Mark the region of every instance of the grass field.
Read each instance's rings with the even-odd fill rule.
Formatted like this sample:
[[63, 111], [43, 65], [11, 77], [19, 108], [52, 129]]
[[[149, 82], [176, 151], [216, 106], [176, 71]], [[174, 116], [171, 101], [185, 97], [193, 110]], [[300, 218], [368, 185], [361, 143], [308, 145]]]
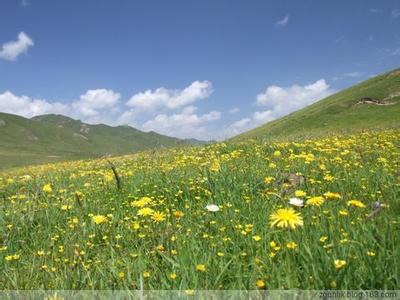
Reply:
[[[151, 151], [112, 159], [122, 184], [118, 190], [113, 172], [106, 160], [77, 161], [26, 168], [2, 174], [0, 180], [0, 251], [0, 289], [272, 289], [291, 288], [314, 289], [392, 289], [400, 287], [400, 212], [399, 193], [400, 131], [389, 130], [289, 143], [260, 144], [254, 141], [228, 145], [221, 143], [198, 148]], [[287, 203], [294, 197], [294, 204], [304, 201], [303, 209]], [[376, 210], [372, 210], [371, 203], [379, 201]]]

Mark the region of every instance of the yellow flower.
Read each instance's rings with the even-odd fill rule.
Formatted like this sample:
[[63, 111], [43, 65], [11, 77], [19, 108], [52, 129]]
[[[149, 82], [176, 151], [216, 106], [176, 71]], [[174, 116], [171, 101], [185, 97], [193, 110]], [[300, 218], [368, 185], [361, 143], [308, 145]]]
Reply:
[[351, 200], [347, 202], [347, 206], [351, 206], [360, 208], [364, 208], [367, 206], [364, 203], [358, 200]]
[[148, 197], [142, 197], [142, 198], [136, 201], [134, 201], [130, 204], [132, 205], [130, 206], [137, 207], [141, 208], [151, 203], [152, 201], [152, 199]]
[[295, 196], [298, 197], [305, 197], [306, 196], [306, 192], [305, 192], [301, 190], [296, 190], [295, 192]]
[[46, 193], [52, 193], [52, 189], [51, 184], [47, 183], [49, 184], [46, 184], [44, 185], [42, 190]]
[[270, 215], [270, 226], [273, 227], [275, 226], [280, 228], [285, 227], [289, 227], [292, 229], [294, 229], [299, 226], [303, 226], [303, 219], [301, 215], [292, 208], [288, 208], [286, 209], [279, 209], [274, 213]]
[[118, 275], [119, 278], [122, 279], [125, 277], [125, 273], [123, 272], [119, 272]]
[[346, 265], [346, 261], [344, 260], [340, 260], [338, 259], [334, 261], [334, 264], [336, 269], [340, 269], [344, 267]]
[[107, 222], [108, 219], [106, 219], [108, 218], [102, 215], [96, 215], [92, 217], [93, 222], [96, 224], [101, 224]]
[[205, 272], [206, 270], [206, 266], [203, 264], [197, 264], [196, 267], [196, 271], [201, 272]]
[[257, 235], [256, 235], [252, 237], [254, 241], [255, 241], [257, 242], [261, 240], [261, 237]]
[[145, 208], [140, 209], [137, 214], [139, 216], [144, 216], [142, 217], [149, 216], [153, 215], [154, 211], [153, 209], [147, 207], [143, 207]]
[[215, 160], [214, 160], [211, 165], [210, 168], [211, 171], [216, 172], [220, 171], [220, 167], [221, 169], [219, 161]]
[[323, 236], [320, 238], [320, 242], [323, 243], [329, 238], [327, 236]]
[[325, 199], [321, 196], [314, 196], [316, 197], [312, 197], [306, 201], [307, 206], [308, 205], [315, 206], [321, 206], [323, 204], [324, 200]]
[[375, 252], [369, 251], [367, 253], [368, 256], [373, 257], [376, 255]]
[[176, 273], [171, 273], [169, 276], [170, 279], [175, 280], [177, 277]]
[[175, 217], [179, 219], [180, 218], [184, 216], [184, 213], [181, 211], [175, 211], [174, 214]]
[[154, 212], [153, 216], [152, 214], [152, 219], [156, 222], [158, 223], [164, 221], [165, 219], [165, 214], [161, 212]]
[[297, 245], [296, 243], [292, 241], [292, 242], [287, 243], [286, 246], [288, 249], [294, 249], [298, 247], [298, 243]]
[[134, 230], [138, 230], [140, 227], [140, 226], [139, 222], [134, 222], [132, 223], [132, 227]]
[[269, 184], [269, 183], [273, 182], [274, 178], [270, 176], [266, 177], [265, 176], [264, 182], [265, 184]]
[[343, 216], [347, 216], [348, 215], [348, 211], [344, 209], [339, 211], [339, 215]]
[[70, 205], [62, 205], [61, 209], [65, 211], [69, 210], [73, 207]]
[[38, 251], [37, 250], [37, 254], [38, 256], [42, 256], [46, 253], [42, 250]]
[[142, 274], [144, 278], [146, 278], [150, 277], [150, 272], [146, 271], [145, 270]]
[[340, 199], [341, 197], [341, 195], [337, 193], [329, 192], [329, 191], [325, 193], [324, 194], [325, 198], [332, 199]]
[[266, 286], [265, 281], [260, 279], [256, 281], [256, 286], [260, 289], [264, 289]]

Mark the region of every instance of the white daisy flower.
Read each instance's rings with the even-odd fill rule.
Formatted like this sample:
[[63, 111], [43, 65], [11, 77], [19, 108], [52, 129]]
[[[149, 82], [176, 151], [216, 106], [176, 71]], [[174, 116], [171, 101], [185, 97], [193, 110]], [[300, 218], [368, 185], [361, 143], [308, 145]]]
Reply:
[[214, 204], [209, 204], [211, 205], [207, 205], [205, 208], [210, 212], [215, 212], [219, 211], [219, 207], [218, 206]]
[[289, 204], [297, 207], [303, 207], [304, 205], [304, 204], [303, 200], [302, 200], [298, 198], [294, 197], [289, 199]]

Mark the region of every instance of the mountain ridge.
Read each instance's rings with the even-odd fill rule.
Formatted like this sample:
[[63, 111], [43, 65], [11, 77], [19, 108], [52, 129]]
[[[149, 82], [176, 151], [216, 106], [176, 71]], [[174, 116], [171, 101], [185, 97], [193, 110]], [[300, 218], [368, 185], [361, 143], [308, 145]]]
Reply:
[[[165, 136], [154, 132], [144, 132], [130, 126], [110, 126], [103, 124], [88, 124], [63, 115], [51, 114], [36, 116], [30, 119], [15, 115], [0, 112], [0, 169], [40, 163], [54, 162], [61, 160], [95, 158], [106, 154], [121, 155], [151, 149], [170, 147], [195, 145], [194, 141]], [[197, 144], [204, 143], [199, 140]]]

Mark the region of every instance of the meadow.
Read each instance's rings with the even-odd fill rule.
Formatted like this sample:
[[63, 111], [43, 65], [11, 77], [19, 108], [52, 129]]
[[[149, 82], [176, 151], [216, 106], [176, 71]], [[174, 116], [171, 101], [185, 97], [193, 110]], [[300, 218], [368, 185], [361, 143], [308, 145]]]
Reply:
[[0, 289], [180, 289], [184, 290], [217, 289], [397, 289], [400, 285], [400, 130], [386, 130], [289, 142], [265, 143], [253, 140], [232, 144], [219, 143], [201, 147], [192, 147], [147, 151], [131, 155], [110, 158], [117, 176], [106, 159], [66, 162], [4, 171], [0, 176]]

